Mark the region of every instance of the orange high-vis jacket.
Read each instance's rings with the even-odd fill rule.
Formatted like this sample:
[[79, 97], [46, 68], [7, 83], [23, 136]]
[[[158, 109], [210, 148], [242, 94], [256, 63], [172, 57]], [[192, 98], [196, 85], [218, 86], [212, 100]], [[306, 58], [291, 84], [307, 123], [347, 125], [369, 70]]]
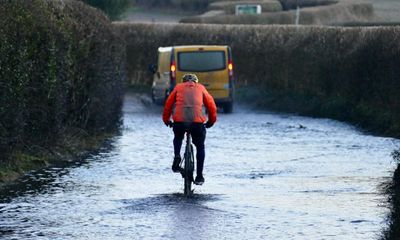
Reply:
[[175, 108], [173, 116], [173, 122], [203, 123], [207, 120], [205, 115], [203, 113], [203, 105], [205, 106], [208, 112], [208, 121], [211, 123], [215, 123], [217, 119], [217, 108], [215, 102], [213, 98], [202, 84], [195, 83], [191, 81], [177, 84], [174, 89], [169, 96], [166, 101], [163, 113], [163, 119], [164, 123], [168, 122], [172, 114], [174, 104], [175, 104]]

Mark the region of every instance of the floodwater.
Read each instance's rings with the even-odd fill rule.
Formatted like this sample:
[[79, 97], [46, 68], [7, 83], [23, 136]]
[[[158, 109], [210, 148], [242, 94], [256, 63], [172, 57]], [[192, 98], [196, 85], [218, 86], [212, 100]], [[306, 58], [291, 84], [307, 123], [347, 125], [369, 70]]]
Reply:
[[183, 195], [183, 179], [170, 170], [172, 159], [172, 131], [163, 125], [160, 117], [161, 107], [154, 106], [146, 107], [137, 96], [127, 95], [124, 109], [124, 123], [122, 133], [100, 152], [63, 167], [55, 167], [31, 173], [14, 186], [0, 192], [0, 237], [7, 239], [215, 239], [377, 239], [385, 226], [388, 210], [381, 185], [389, 180], [395, 165], [391, 160], [390, 152], [400, 144], [397, 140], [366, 135], [349, 125], [335, 121], [256, 111], [240, 105], [233, 114], [219, 114], [219, 122], [207, 132], [205, 172], [205, 185], [195, 188], [193, 199], [186, 199]]

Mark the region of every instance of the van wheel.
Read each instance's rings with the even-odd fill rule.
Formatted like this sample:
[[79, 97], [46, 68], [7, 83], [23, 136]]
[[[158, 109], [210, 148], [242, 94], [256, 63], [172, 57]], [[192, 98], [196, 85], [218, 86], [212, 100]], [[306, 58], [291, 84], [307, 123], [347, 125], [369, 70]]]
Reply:
[[233, 102], [228, 102], [230, 103], [225, 103], [223, 106], [224, 113], [232, 113], [233, 111]]

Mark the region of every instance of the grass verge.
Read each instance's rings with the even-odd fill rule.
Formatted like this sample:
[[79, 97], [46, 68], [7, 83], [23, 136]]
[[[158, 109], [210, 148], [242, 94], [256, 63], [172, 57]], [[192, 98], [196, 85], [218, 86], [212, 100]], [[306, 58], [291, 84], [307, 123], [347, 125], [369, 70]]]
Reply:
[[59, 140], [59, 142], [50, 148], [44, 148], [40, 146], [31, 146], [28, 148], [16, 150], [9, 157], [14, 161], [4, 162], [0, 164], [0, 188], [11, 183], [30, 171], [38, 170], [47, 167], [54, 165], [61, 162], [67, 162], [74, 161], [80, 157], [97, 150], [109, 139], [117, 134], [118, 130], [103, 133], [95, 135], [89, 135], [80, 130], [71, 130], [70, 133]]

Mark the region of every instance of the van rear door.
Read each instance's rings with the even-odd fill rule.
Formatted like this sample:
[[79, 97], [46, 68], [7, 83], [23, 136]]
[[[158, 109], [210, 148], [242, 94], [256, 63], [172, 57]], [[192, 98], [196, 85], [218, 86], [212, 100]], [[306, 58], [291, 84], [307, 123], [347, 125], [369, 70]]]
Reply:
[[229, 97], [229, 89], [226, 88], [229, 84], [229, 75], [227, 66], [228, 62], [227, 47], [211, 48], [204, 47], [204, 48], [177, 51], [177, 66], [178, 70], [177, 79], [181, 79], [184, 73], [195, 73], [199, 78], [199, 82], [206, 86], [207, 89], [214, 98], [225, 98]]

